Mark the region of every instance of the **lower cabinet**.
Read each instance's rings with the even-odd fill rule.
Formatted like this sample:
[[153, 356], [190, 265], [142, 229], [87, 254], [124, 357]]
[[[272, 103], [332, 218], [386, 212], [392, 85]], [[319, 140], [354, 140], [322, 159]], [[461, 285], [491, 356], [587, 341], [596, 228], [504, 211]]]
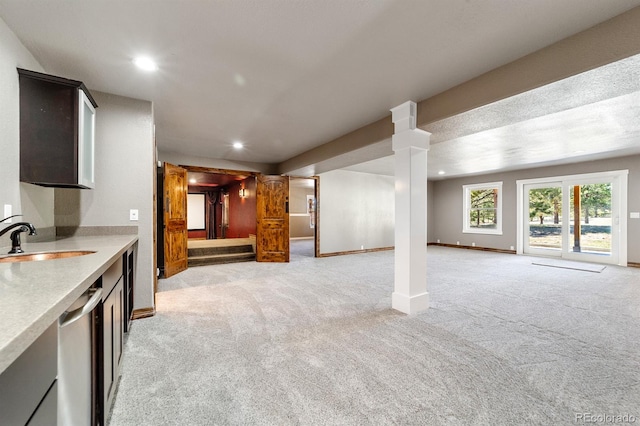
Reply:
[[44, 425], [56, 425], [56, 408], [57, 398], [56, 385], [58, 325], [56, 321], [0, 375], [0, 424], [5, 426]]
[[[135, 273], [135, 246], [120, 256], [105, 272], [96, 284], [102, 286], [102, 303], [96, 306], [90, 328], [87, 329], [87, 340], [92, 346], [86, 350], [91, 354], [91, 363], [90, 385], [93, 390], [91, 399], [92, 421], [90, 426], [106, 426], [113, 402], [119, 378], [124, 344], [124, 333], [128, 331], [133, 307], [133, 288]], [[0, 375], [0, 426], [55, 426], [58, 420], [58, 396], [65, 393], [65, 380], [61, 379], [59, 368], [59, 354], [67, 354], [67, 351], [60, 352], [59, 347], [61, 334], [58, 321], [56, 321], [5, 370]], [[70, 426], [65, 424], [56, 426]]]
[[113, 401], [120, 373], [120, 366], [122, 358], [124, 339], [124, 315], [125, 299], [123, 271], [123, 259], [119, 258], [103, 275], [103, 291], [106, 295], [103, 299], [103, 326], [102, 330], [103, 334], [102, 386], [103, 395], [103, 418], [101, 424], [106, 425]]
[[52, 419], [57, 418], [57, 382], [54, 383], [34, 413], [29, 421], [28, 426], [52, 426]]
[[124, 300], [123, 283], [121, 279], [103, 303], [104, 314], [103, 318], [104, 354], [104, 394], [105, 414], [108, 414], [113, 398], [119, 375], [119, 369], [121, 361], [123, 348], [123, 302]]

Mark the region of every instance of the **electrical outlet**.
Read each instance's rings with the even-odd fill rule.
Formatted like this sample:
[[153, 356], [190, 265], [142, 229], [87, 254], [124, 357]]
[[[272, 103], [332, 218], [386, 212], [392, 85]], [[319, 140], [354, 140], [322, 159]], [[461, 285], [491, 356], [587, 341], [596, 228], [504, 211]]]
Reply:
[[361, 250], [364, 250], [364, 245], [361, 245]]
[[131, 209], [130, 212], [130, 221], [138, 221], [138, 210], [136, 209]]
[[440, 239], [437, 239], [437, 243], [439, 244], [440, 243]]
[[472, 247], [475, 247], [476, 246], [475, 242], [472, 242], [471, 246], [472, 244]]
[[[4, 214], [3, 218], [6, 218], [12, 216], [12, 205], [10, 204], [5, 204], [4, 207]], [[11, 223], [12, 221], [12, 219], [7, 219], [9, 220], [4, 221], [4, 223]]]
[[460, 245], [460, 242], [458, 241], [457, 240], [456, 245]]
[[630, 212], [630, 218], [635, 219], [640, 219], [640, 212]]
[[511, 251], [515, 250], [514, 246], [510, 246], [510, 250], [513, 250]]

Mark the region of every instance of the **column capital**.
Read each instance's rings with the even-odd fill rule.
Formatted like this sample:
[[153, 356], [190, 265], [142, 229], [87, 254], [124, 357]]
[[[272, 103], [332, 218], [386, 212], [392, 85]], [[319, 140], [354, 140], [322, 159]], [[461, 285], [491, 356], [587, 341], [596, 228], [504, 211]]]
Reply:
[[394, 124], [394, 133], [399, 133], [408, 130], [412, 130], [416, 128], [417, 104], [412, 101], [408, 101], [400, 105], [391, 109], [392, 115], [392, 121]]
[[428, 150], [431, 134], [423, 130], [416, 128], [417, 104], [412, 101], [408, 101], [398, 106], [391, 109], [392, 115], [392, 120], [394, 124], [394, 134], [392, 138], [392, 148], [394, 152], [411, 147]]

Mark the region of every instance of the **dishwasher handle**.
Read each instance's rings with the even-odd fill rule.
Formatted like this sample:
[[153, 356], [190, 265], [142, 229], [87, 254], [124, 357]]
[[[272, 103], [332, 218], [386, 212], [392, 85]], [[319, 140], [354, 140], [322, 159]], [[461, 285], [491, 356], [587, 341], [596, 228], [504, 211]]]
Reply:
[[102, 288], [98, 288], [94, 290], [88, 290], [91, 292], [93, 291], [93, 294], [86, 304], [79, 308], [72, 311], [68, 312], [64, 319], [60, 324], [60, 327], [64, 327], [76, 321], [85, 315], [89, 313], [101, 302], [102, 298]]

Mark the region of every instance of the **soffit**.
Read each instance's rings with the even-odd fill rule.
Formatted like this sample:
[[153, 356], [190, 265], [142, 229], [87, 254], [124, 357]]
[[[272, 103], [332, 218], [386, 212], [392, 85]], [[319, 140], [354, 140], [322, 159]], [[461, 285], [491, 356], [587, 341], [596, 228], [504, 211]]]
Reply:
[[[455, 116], [422, 127], [431, 133], [431, 147], [428, 153], [428, 173], [430, 180], [468, 175], [578, 162], [640, 154], [640, 54]], [[346, 166], [347, 170], [394, 175], [392, 156], [373, 161], [363, 155], [363, 163]]]

